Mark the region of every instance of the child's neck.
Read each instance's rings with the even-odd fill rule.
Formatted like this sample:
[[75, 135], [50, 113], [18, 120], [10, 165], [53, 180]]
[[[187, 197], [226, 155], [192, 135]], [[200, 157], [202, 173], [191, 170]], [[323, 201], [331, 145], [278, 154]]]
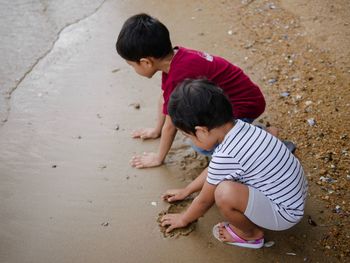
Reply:
[[234, 121], [230, 122], [228, 122], [221, 126], [217, 128], [216, 129], [216, 134], [218, 139], [218, 143], [222, 143], [225, 137], [230, 131], [234, 126]]
[[178, 50], [173, 50], [169, 55], [162, 59], [157, 60], [157, 69], [167, 74], [169, 73], [170, 68], [172, 60], [175, 55], [177, 51]]

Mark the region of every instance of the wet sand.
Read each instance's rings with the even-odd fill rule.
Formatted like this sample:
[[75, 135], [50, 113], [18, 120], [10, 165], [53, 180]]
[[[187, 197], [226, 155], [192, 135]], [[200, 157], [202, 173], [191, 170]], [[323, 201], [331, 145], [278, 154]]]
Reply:
[[[331, 228], [309, 225], [307, 216], [311, 216], [318, 223], [324, 223], [320, 210], [327, 212], [326, 204], [313, 193], [308, 202], [307, 215], [300, 224], [290, 230], [278, 233], [267, 231], [266, 238], [276, 242], [275, 247], [258, 250], [250, 250], [227, 246], [220, 243], [211, 235], [211, 227], [222, 220], [215, 207], [199, 220], [194, 231], [188, 235], [175, 238], [164, 238], [157, 223], [158, 214], [168, 206], [160, 200], [160, 196], [166, 189], [184, 186], [199, 172], [204, 160], [191, 152], [181, 138], [177, 138], [175, 145], [163, 167], [144, 170], [133, 169], [128, 164], [131, 154], [146, 151], [156, 151], [159, 141], [140, 142], [129, 137], [134, 128], [152, 125], [155, 121], [155, 106], [159, 92], [160, 75], [150, 80], [137, 76], [133, 71], [116, 53], [114, 47], [116, 37], [124, 20], [131, 15], [140, 12], [147, 12], [157, 17], [169, 27], [174, 44], [205, 50], [211, 53], [223, 56], [240, 66], [263, 88], [270, 105], [263, 119], [284, 129], [281, 135], [295, 138], [300, 142], [305, 139], [291, 129], [276, 111], [286, 112], [294, 108], [290, 104], [280, 103], [279, 94], [284, 87], [276, 88], [268, 84], [268, 65], [261, 62], [268, 58], [265, 50], [259, 45], [252, 50], [249, 41], [253, 39], [254, 33], [242, 30], [250, 23], [257, 4], [266, 8], [268, 1], [221, 1], [214, 5], [212, 1], [181, 1], [171, 4], [159, 1], [107, 1], [92, 15], [64, 29], [50, 52], [40, 60], [12, 94], [11, 109], [8, 120], [0, 129], [0, 262], [242, 262], [336, 262], [345, 258], [339, 255], [339, 248], [326, 250], [319, 242]], [[292, 1], [275, 1], [276, 8], [267, 7], [265, 14], [278, 10], [281, 14], [299, 21], [303, 8], [299, 9]], [[311, 25], [301, 19], [299, 27], [306, 32]], [[319, 191], [316, 182], [310, 179], [312, 193]], [[315, 172], [312, 166], [302, 160], [312, 177]], [[307, 160], [307, 148], [301, 147], [299, 154]], [[322, 36], [322, 27], [309, 40]], [[338, 42], [345, 42], [341, 35], [334, 35]], [[136, 109], [132, 103], [140, 103], [140, 108]], [[348, 68], [348, 62], [345, 58], [342, 62]]]
[[58, 37], [61, 30], [84, 19], [98, 10], [104, 0], [78, 0], [74, 1], [66, 0], [58, 2], [50, 0], [44, 1], [35, 0], [31, 1], [18, 0], [16, 1], [2, 1], [0, 4], [0, 54], [2, 62], [0, 66], [1, 77], [0, 82], [0, 126], [7, 120], [10, 109], [10, 105], [9, 100], [13, 91], [18, 87], [23, 79], [27, 76], [40, 60], [46, 56], [51, 50]]

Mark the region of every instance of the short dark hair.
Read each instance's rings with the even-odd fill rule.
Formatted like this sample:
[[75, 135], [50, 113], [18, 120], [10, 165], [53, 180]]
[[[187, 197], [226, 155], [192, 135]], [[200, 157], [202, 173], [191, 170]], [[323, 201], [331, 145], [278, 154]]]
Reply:
[[116, 47], [118, 54], [125, 59], [130, 61], [139, 62], [141, 58], [151, 57], [158, 58], [164, 58], [172, 52], [172, 46], [168, 29], [158, 20], [144, 13], [141, 13], [133, 16], [126, 20], [118, 36]]
[[223, 92], [223, 90], [208, 80], [204, 79], [187, 79], [180, 83], [172, 93], [168, 105], [168, 112], [175, 126], [186, 133], [195, 135], [196, 130], [195, 129], [196, 126], [202, 126], [206, 127], [210, 130], [217, 127], [221, 126], [226, 123], [233, 121], [232, 106], [229, 100]]

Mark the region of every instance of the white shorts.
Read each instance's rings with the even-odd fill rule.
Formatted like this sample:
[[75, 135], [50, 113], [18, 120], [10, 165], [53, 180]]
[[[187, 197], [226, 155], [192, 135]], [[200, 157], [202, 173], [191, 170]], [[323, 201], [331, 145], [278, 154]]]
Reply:
[[292, 223], [285, 220], [276, 210], [274, 205], [270, 199], [269, 199], [258, 190], [252, 187], [248, 186], [249, 190], [249, 197], [247, 207], [244, 213], [244, 215], [250, 219], [256, 225], [266, 229], [278, 231], [285, 230], [290, 228], [297, 223]]

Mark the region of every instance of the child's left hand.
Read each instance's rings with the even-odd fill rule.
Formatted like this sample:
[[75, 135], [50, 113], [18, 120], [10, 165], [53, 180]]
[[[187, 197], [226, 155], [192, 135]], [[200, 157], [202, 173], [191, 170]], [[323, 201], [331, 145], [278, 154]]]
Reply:
[[173, 229], [180, 228], [184, 227], [188, 225], [183, 219], [183, 215], [181, 214], [165, 214], [161, 219], [161, 224], [163, 227], [167, 227], [166, 232], [167, 233], [171, 232]]
[[171, 202], [184, 200], [189, 194], [186, 192], [186, 188], [182, 188], [180, 189], [171, 189], [166, 191], [162, 196], [162, 198], [164, 201]]

